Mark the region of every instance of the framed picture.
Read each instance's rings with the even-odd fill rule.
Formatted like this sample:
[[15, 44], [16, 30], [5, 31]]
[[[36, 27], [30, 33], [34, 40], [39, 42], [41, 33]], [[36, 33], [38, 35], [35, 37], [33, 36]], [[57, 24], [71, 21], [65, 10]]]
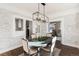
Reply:
[[15, 18], [15, 30], [18, 31], [22, 31], [23, 29], [23, 19], [19, 18]]

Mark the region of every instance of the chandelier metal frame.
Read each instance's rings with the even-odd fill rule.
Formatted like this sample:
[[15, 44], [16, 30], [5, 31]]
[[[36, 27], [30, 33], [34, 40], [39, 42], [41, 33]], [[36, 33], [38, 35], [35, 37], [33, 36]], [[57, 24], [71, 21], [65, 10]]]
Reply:
[[45, 15], [45, 6], [46, 4], [45, 3], [41, 3], [41, 4], [43, 7], [43, 12], [44, 13], [40, 12], [40, 4], [38, 2], [38, 11], [37, 11], [33, 13], [32, 14], [32, 18], [35, 22], [36, 21], [48, 22], [49, 18]]

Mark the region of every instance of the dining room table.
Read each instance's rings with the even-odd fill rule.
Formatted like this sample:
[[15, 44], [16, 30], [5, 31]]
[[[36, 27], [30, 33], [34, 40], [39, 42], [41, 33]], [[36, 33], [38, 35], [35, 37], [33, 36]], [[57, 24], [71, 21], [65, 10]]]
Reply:
[[40, 50], [42, 47], [46, 47], [48, 45], [44, 42], [46, 41], [29, 41], [28, 44], [29, 47], [37, 47], [38, 48], [37, 51], [37, 55], [40, 56]]

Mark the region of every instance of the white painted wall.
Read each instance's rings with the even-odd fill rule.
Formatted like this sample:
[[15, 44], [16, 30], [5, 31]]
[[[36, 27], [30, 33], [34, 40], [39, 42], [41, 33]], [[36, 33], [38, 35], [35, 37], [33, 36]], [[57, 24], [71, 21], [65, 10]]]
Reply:
[[[39, 23], [40, 27], [40, 33], [37, 33], [40, 37], [41, 36], [46, 36], [48, 26], [47, 28], [47, 25], [49, 24], [41, 22]], [[36, 32], [37, 22], [33, 21], [33, 33], [36, 33]]]
[[[63, 37], [62, 37], [62, 43], [70, 46], [79, 47], [79, 44], [77, 43], [78, 42], [78, 38], [79, 38], [78, 31], [76, 27], [76, 14], [73, 15], [68, 15], [64, 17], [64, 24], [63, 25], [64, 25], [64, 28], [63, 28]], [[76, 41], [77, 41], [77, 42]], [[76, 42], [76, 43], [75, 42]], [[78, 45], [77, 44], [78, 44]]]
[[[19, 14], [14, 13], [7, 10], [1, 9], [0, 10], [0, 53], [2, 53], [16, 48], [22, 46], [21, 42], [21, 38], [24, 38], [25, 36], [25, 20], [28, 19], [24, 17]], [[23, 26], [23, 31], [15, 31], [15, 17], [18, 18], [22, 18], [23, 20], [24, 25], [23, 23], [24, 28]]]
[[[21, 38], [25, 38], [26, 29], [25, 26], [26, 28], [25, 24], [26, 20], [32, 21], [32, 19], [28, 19], [28, 18], [24, 16], [24, 17], [21, 15], [15, 12], [12, 12], [5, 9], [0, 9], [0, 53], [2, 53], [16, 48], [22, 46], [21, 42]], [[24, 31], [15, 31], [15, 18], [19, 18], [23, 19], [23, 24], [24, 22], [23, 27], [24, 25], [23, 30]], [[42, 32], [41, 31], [42, 35], [45, 35], [46, 31], [46, 24], [41, 24], [41, 28], [42, 26], [41, 30]], [[33, 21], [33, 32], [35, 32], [35, 27], [36, 25]]]
[[41, 36], [46, 36], [47, 26], [46, 28], [47, 23], [41, 23]]
[[[76, 9], [72, 10], [72, 13], [69, 13], [68, 9], [66, 12], [59, 13], [57, 18], [56, 14], [55, 16], [56, 16], [53, 21], [52, 19], [51, 22], [56, 21], [61, 21], [61, 28], [62, 40], [61, 39], [62, 44], [74, 47], [79, 48], [79, 17], [78, 10], [74, 10]], [[59, 17], [59, 15], [60, 15], [60, 16]]]

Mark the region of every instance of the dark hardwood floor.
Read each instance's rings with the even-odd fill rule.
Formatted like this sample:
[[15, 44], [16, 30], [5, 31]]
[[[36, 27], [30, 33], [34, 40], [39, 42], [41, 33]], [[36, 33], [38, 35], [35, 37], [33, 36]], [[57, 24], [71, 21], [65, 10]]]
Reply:
[[60, 49], [61, 49], [61, 51], [59, 55], [62, 56], [79, 56], [79, 49], [74, 47], [68, 46], [61, 44], [61, 42], [60, 41], [56, 41], [56, 47]]
[[[61, 49], [59, 56], [79, 56], [79, 49], [74, 47], [69, 46], [61, 44], [61, 42], [57, 40], [56, 43], [55, 47], [59, 49]], [[2, 54], [0, 54], [0, 56], [16, 56], [22, 53], [23, 53], [23, 47], [19, 47], [19, 48], [12, 50]], [[42, 54], [41, 55], [43, 54], [46, 55], [44, 54], [48, 55], [50, 54], [42, 51], [44, 50], [41, 50]]]
[[[74, 47], [69, 46], [61, 44], [61, 42], [57, 40], [56, 43], [55, 48], [61, 49], [61, 50], [59, 54], [59, 56], [79, 56], [79, 49]], [[46, 52], [42, 50], [40, 52], [42, 57], [43, 56], [49, 56], [49, 52]]]

